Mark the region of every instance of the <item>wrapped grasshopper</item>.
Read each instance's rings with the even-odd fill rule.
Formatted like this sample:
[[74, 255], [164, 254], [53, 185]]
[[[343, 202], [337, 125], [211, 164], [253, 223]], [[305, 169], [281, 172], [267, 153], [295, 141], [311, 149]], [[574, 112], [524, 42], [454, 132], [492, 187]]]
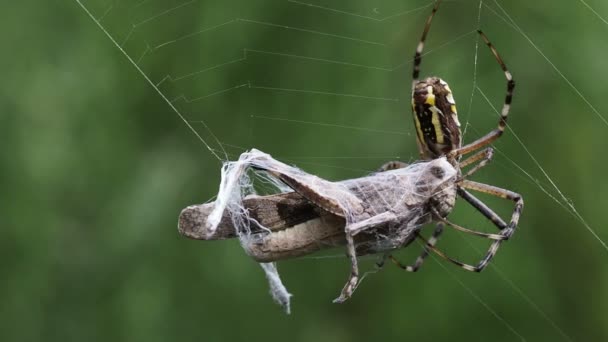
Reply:
[[[434, 215], [447, 216], [454, 205], [456, 194], [454, 183], [458, 172], [443, 158], [417, 163], [398, 169], [375, 173], [365, 177], [335, 182], [328, 181], [276, 160], [269, 155], [257, 150], [252, 150], [241, 155], [238, 161], [226, 163], [223, 168], [220, 189], [215, 202], [187, 207], [181, 213], [178, 228], [181, 234], [190, 238], [205, 240], [218, 240], [238, 237], [247, 253], [258, 262], [267, 263], [298, 257], [327, 248], [346, 245], [346, 251], [351, 263], [351, 270], [346, 284], [336, 302], [342, 302], [351, 296], [359, 279], [357, 255], [386, 252], [406, 246], [414, 239], [422, 226], [434, 220]], [[256, 196], [247, 170], [264, 175], [275, 185], [279, 193], [266, 196]], [[286, 292], [277, 301], [285, 303]]]

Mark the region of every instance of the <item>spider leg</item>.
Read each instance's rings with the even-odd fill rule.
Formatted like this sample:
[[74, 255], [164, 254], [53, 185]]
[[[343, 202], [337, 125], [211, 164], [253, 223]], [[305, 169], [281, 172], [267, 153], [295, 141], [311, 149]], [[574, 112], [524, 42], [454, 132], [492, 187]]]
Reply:
[[485, 148], [487, 149], [479, 151], [473, 155], [464, 160], [465, 161], [460, 162], [459, 167], [463, 168], [480, 160], [480, 162], [474, 166], [458, 179], [462, 180], [470, 176], [488, 164], [492, 160], [494, 151], [492, 147]]
[[484, 33], [480, 30], [477, 31], [491, 51], [503, 71], [504, 71], [507, 82], [507, 87], [505, 100], [501, 112], [498, 127], [482, 137], [462, 147], [455, 149], [450, 152], [450, 156], [454, 157], [472, 152], [481, 148], [482, 147], [491, 143], [501, 136], [505, 129], [508, 115], [509, 112], [515, 86], [515, 82], [512, 77], [511, 73], [508, 71], [507, 67], [496, 49], [492, 44]]
[[420, 40], [417, 46], [414, 57], [413, 70], [413, 75], [412, 90], [414, 89], [415, 85], [418, 81], [420, 72], [420, 67], [422, 58], [422, 54], [427, 35], [430, 29], [432, 20], [438, 10], [442, 0], [438, 0], [435, 4], [431, 13], [427, 20]]
[[419, 235], [418, 237], [425, 242], [427, 247], [433, 251], [436, 254], [444, 259], [449, 261], [461, 267], [466, 270], [474, 272], [479, 272], [483, 270], [488, 264], [495, 254], [503, 240], [498, 240], [493, 242], [490, 247], [485, 257], [475, 266], [461, 262], [455, 259], [448, 256], [443, 252], [430, 244], [425, 238]]
[[[507, 227], [507, 224], [490, 208], [470, 193], [461, 187], [457, 187], [457, 191], [458, 195], [474, 207], [487, 218], [496, 226], [501, 230]], [[489, 163], [493, 156], [493, 147], [489, 147], [478, 152], [459, 163], [459, 167], [463, 168], [480, 160], [482, 161], [473, 167], [462, 176], [460, 178], [457, 182], [461, 181], [470, 176]]]
[[495, 226], [501, 230], [507, 227], [507, 225], [502, 218], [484, 203], [463, 188], [457, 187], [457, 194], [465, 200], [475, 208], [482, 214], [492, 222]]
[[[410, 272], [416, 272], [421, 266], [428, 255], [430, 251], [428, 247], [424, 244], [423, 250], [416, 260], [412, 265], [404, 265], [398, 260], [390, 254], [385, 255], [382, 261], [381, 260], [382, 264], [376, 264], [381, 268], [386, 258], [390, 259], [395, 265], [404, 270]], [[444, 225], [441, 223], [437, 223], [436, 227], [431, 237], [428, 241], [429, 244], [433, 246], [435, 245], [443, 231]], [[419, 235], [418, 231], [416, 234]]]
[[515, 205], [510, 222], [497, 236], [500, 236], [500, 239], [494, 239], [495, 234], [488, 234], [474, 231], [455, 225], [448, 221], [440, 219], [443, 222], [459, 230], [476, 235], [490, 238], [495, 240], [490, 246], [484, 257], [475, 266], [461, 262], [448, 256], [433, 245], [421, 236], [417, 236], [426, 242], [427, 247], [441, 257], [469, 271], [480, 272], [487, 266], [496, 253], [501, 243], [511, 237], [517, 226], [524, 203], [522, 196], [512, 191], [481, 183], [463, 180], [460, 184], [461, 187], [485, 193], [502, 198], [514, 201]]
[[459, 187], [472, 190], [513, 201], [515, 204], [509, 224], [505, 228], [501, 230], [501, 234], [508, 238], [512, 236], [518, 224], [519, 218], [523, 209], [524, 203], [522, 196], [520, 194], [504, 189], [490, 185], [467, 180], [464, 180], [459, 183]]
[[440, 217], [438, 212], [435, 210], [433, 210], [433, 214], [435, 215], [436, 219], [445, 224], [459, 231], [477, 236], [484, 237], [493, 240], [505, 240], [509, 238], [501, 234], [493, 234], [481, 232], [469, 229], [458, 225], [444, 218]]

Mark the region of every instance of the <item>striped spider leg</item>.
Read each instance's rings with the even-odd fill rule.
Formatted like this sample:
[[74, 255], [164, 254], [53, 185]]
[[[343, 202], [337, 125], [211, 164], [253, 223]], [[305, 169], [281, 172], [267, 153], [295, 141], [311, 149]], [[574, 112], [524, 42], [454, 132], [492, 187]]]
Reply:
[[[500, 137], [504, 132], [515, 86], [515, 82], [495, 47], [480, 29], [478, 33], [488, 47], [503, 71], [507, 81], [506, 95], [497, 128], [477, 140], [462, 146], [460, 125], [452, 92], [448, 84], [437, 76], [419, 80], [420, 68], [424, 46], [433, 19], [442, 1], [438, 0], [425, 24], [421, 39], [417, 46], [414, 57], [412, 89], [412, 102], [414, 123], [416, 128], [418, 149], [422, 159], [434, 159], [445, 155], [458, 171], [460, 175], [455, 184], [458, 195], [470, 204], [493, 223], [499, 230], [499, 234], [489, 234], [462, 227], [447, 220], [446, 216], [432, 209], [434, 221], [438, 222], [438, 226], [430, 239], [425, 239], [417, 231], [417, 235], [426, 245], [421, 255], [412, 266], [404, 266], [390, 255], [386, 256], [400, 267], [408, 271], [417, 271], [430, 250], [445, 259], [458, 265], [467, 270], [478, 272], [484, 269], [496, 253], [502, 241], [509, 239], [516, 229], [523, 206], [522, 196], [514, 192], [494, 186], [468, 180], [466, 179], [485, 166], [493, 158], [493, 149], [487, 146]], [[493, 241], [485, 255], [476, 265], [466, 264], [448, 256], [434, 245], [443, 231], [442, 224], [466, 233], [487, 238]], [[466, 190], [476, 191], [512, 201], [515, 205], [508, 224], [489, 207]], [[476, 152], [462, 162], [460, 157], [474, 152]], [[463, 175], [462, 168], [472, 166]], [[384, 164], [395, 166], [396, 162]]]

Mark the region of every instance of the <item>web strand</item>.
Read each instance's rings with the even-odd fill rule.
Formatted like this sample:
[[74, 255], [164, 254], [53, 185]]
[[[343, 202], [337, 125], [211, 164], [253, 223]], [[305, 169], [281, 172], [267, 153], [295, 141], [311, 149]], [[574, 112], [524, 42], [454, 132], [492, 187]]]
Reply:
[[[571, 342], [574, 340], [560, 328], [554, 320], [550, 318], [548, 314], [519, 287], [495, 264], [497, 263], [493, 263], [489, 265], [493, 271], [497, 273], [501, 279], [505, 282], [525, 301], [546, 321], [566, 340]], [[463, 234], [459, 234], [463, 241], [465, 241], [469, 247], [475, 251], [480, 258], [485, 254], [475, 246], [467, 239], [465, 238]]]
[[489, 312], [499, 321], [512, 333], [519, 339], [522, 341], [526, 341], [526, 339], [510, 324], [501, 316], [474, 291], [463, 282], [455, 275], [453, 271], [449, 270], [435, 255], [431, 254], [431, 256], [451, 278], [455, 281], [472, 297]]
[[[563, 80], [575, 93], [591, 110], [601, 121], [604, 125], [608, 126], [608, 121], [596, 108], [582, 93], [570, 80], [538, 46], [534, 42], [521, 28], [498, 2], [494, 0], [494, 2], [503, 13], [508, 20], [507, 24], [508, 22], [515, 28], [517, 32], [521, 34], [529, 43], [545, 60], [555, 71]], [[607, 250], [608, 250], [608, 246], [604, 245]]]
[[[546, 171], [516, 133], [516, 132], [509, 127], [511, 126], [507, 126], [508, 131], [513, 135], [529, 157], [558, 194], [561, 199], [560, 203], [564, 205], [569, 209], [568, 212], [574, 216], [601, 245], [608, 253], [608, 246], [606, 243], [587, 222], [584, 218], [578, 211], [573, 204], [562, 192]], [[501, 115], [498, 111], [491, 103], [483, 91], [478, 87], [476, 88], [497, 115]]]
[[[160, 90], [154, 83], [143, 71], [139, 66], [105, 28], [101, 24], [93, 15], [82, 3], [80, 0], [75, 0], [78, 4], [87, 14], [93, 21], [119, 50], [135, 68], [144, 79], [178, 116], [190, 130], [203, 144], [218, 161], [228, 160], [227, 154], [223, 150], [224, 158], [223, 160], [216, 152], [202, 137], [186, 119], [182, 114], [164, 94]], [[217, 138], [209, 128], [203, 123], [206, 128], [221, 148], [221, 144]]]
[[584, 0], [578, 0], [587, 8], [599, 19], [605, 24], [608, 25], [608, 21], [602, 16]]
[[[474, 58], [473, 67], [473, 76], [472, 87], [465, 119], [465, 125], [462, 135], [463, 141], [466, 137], [467, 130], [469, 126], [470, 117], [472, 110], [473, 106], [473, 102], [476, 86], [477, 88], [477, 70], [478, 64], [479, 42], [480, 38], [478, 34], [476, 37], [475, 44]], [[483, 0], [480, 0], [479, 3], [477, 21], [477, 29], [479, 29], [481, 24], [481, 19]]]

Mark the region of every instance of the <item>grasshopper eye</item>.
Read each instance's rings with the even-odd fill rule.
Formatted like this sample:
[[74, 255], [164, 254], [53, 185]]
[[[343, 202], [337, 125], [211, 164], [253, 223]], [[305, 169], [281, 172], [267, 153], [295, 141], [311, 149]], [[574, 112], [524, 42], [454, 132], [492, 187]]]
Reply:
[[430, 171], [432, 175], [434, 175], [436, 178], [441, 179], [445, 176], [445, 172], [444, 169], [438, 166], [433, 166]]

